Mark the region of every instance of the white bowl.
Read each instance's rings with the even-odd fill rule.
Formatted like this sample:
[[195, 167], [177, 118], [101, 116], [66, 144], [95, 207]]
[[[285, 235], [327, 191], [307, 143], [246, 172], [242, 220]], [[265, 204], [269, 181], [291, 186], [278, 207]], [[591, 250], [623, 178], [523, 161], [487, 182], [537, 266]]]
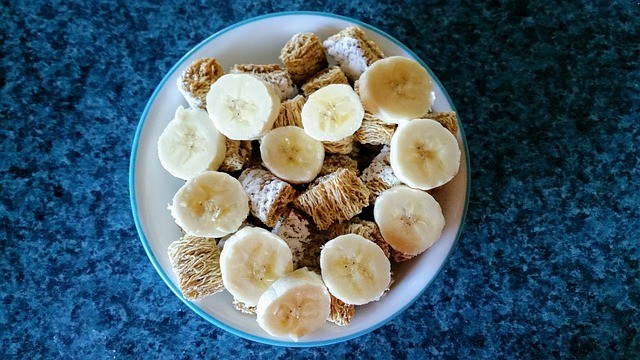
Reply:
[[166, 207], [183, 182], [173, 177], [161, 167], [157, 153], [157, 139], [179, 105], [188, 106], [175, 86], [178, 76], [193, 60], [204, 57], [216, 57], [226, 70], [236, 63], [278, 63], [279, 50], [297, 32], [313, 32], [323, 39], [352, 24], [360, 26], [371, 40], [375, 41], [387, 56], [400, 55], [416, 59], [428, 70], [434, 81], [436, 97], [433, 111], [455, 111], [453, 104], [442, 85], [431, 71], [412, 51], [395, 39], [376, 28], [353, 19], [325, 13], [305, 12], [287, 12], [262, 16], [243, 21], [218, 32], [196, 46], [174, 65], [155, 90], [142, 114], [134, 139], [130, 163], [130, 195], [133, 214], [141, 241], [153, 265], [171, 290], [191, 309], [220, 328], [245, 338], [263, 343], [286, 346], [318, 346], [349, 340], [372, 331], [390, 321], [417, 300], [433, 280], [445, 263], [461, 232], [469, 197], [469, 184], [468, 151], [461, 126], [457, 138], [462, 151], [460, 171], [454, 179], [437, 192], [435, 196], [442, 206], [446, 221], [446, 225], [441, 238], [426, 252], [411, 260], [394, 266], [395, 281], [390, 292], [379, 301], [357, 307], [355, 315], [348, 326], [340, 327], [328, 322], [323, 327], [294, 343], [290, 339], [272, 337], [259, 327], [254, 316], [242, 314], [233, 308], [231, 295], [225, 291], [194, 302], [186, 300], [178, 289], [176, 277], [171, 268], [167, 253], [168, 245], [182, 236]]

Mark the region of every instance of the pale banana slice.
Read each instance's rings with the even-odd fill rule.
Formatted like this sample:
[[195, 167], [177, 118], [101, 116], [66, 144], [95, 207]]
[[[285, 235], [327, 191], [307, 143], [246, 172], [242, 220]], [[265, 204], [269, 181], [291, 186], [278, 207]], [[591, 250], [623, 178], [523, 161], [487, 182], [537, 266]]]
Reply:
[[305, 335], [312, 332], [322, 326], [329, 317], [331, 308], [331, 297], [320, 276], [306, 268], [302, 268], [285, 275], [277, 280], [260, 296], [257, 306], [257, 323], [272, 336], [287, 336], [296, 341]]
[[276, 235], [264, 229], [255, 227], [244, 227], [233, 235], [226, 241], [220, 257], [220, 264], [222, 280], [225, 287], [238, 301], [242, 302], [247, 306], [256, 306], [262, 293], [278, 279], [293, 270], [292, 255], [287, 243]]
[[261, 158], [264, 164], [273, 174], [286, 181], [297, 184], [307, 183], [313, 180], [318, 174], [322, 168], [325, 154], [324, 146], [321, 142], [307, 135], [302, 128], [295, 126], [285, 126], [273, 129], [264, 136], [260, 142], [260, 148]]
[[413, 189], [403, 185], [399, 185], [381, 193], [376, 200], [374, 207], [374, 218], [385, 241], [394, 249], [404, 254], [414, 256], [423, 252], [433, 245], [440, 237], [445, 224], [445, 220], [440, 205], [431, 195], [424, 191]]
[[253, 75], [243, 73], [239, 74], [225, 74], [213, 83], [207, 95], [207, 109], [209, 116], [218, 130], [230, 139], [235, 140], [252, 140], [257, 139], [271, 129], [280, 109], [280, 100], [274, 86]]
[[187, 234], [200, 237], [222, 237], [237, 230], [249, 214], [249, 200], [239, 181], [226, 173], [211, 171], [206, 171], [188, 180], [178, 191], [173, 198], [172, 204], [169, 208], [176, 222]]
[[181, 105], [176, 110], [174, 119], [170, 121], [158, 139], [158, 155], [162, 166], [172, 175], [185, 181], [206, 170], [217, 170], [224, 159], [226, 152], [225, 137], [218, 131], [209, 118], [206, 111], [198, 109], [185, 109]]
[[459, 170], [461, 153], [456, 138], [437, 121], [429, 119], [416, 119], [403, 124], [399, 125], [391, 140], [390, 149], [390, 164], [394, 174], [403, 183], [413, 188], [428, 190], [443, 185], [453, 178]]
[[362, 305], [380, 298], [388, 287], [391, 280], [389, 260], [380, 247], [373, 242], [359, 235], [353, 234], [339, 236], [325, 244], [320, 255], [320, 262], [322, 277], [330, 293], [347, 304]]
[[307, 134], [313, 138], [320, 141], [338, 141], [354, 134], [357, 129], [361, 126], [364, 115], [364, 109], [358, 96], [349, 85], [341, 84], [330, 84], [316, 91], [308, 97], [307, 102], [303, 105], [301, 116], [304, 129]]
[[375, 116], [388, 123], [401, 123], [422, 116], [428, 112], [435, 99], [431, 78], [428, 73], [417, 61], [401, 56], [392, 56], [375, 62], [359, 77], [359, 93], [364, 107]]

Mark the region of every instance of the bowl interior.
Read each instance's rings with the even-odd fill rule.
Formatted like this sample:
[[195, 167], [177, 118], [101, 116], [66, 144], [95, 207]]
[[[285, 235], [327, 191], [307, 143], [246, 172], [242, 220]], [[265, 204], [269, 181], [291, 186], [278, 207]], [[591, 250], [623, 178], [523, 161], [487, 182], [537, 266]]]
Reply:
[[[226, 291], [195, 302], [184, 300], [177, 286], [177, 280], [171, 268], [167, 253], [168, 245], [182, 236], [166, 208], [183, 181], [173, 177], [161, 167], [157, 153], [157, 140], [179, 105], [188, 106], [177, 90], [175, 83], [179, 75], [193, 60], [203, 57], [216, 57], [226, 71], [237, 63], [254, 63], [258, 64], [279, 63], [280, 50], [293, 34], [300, 32], [313, 32], [323, 39], [352, 24], [361, 26], [371, 40], [375, 41], [387, 56], [398, 55], [416, 58], [410, 50], [388, 35], [374, 28], [351, 19], [321, 13], [281, 13], [251, 19], [223, 30], [207, 39], [189, 52], [170, 70], [151, 97], [143, 114], [133, 143], [130, 174], [131, 199], [134, 217], [142, 243], [153, 265], [174, 293], [201, 316], [218, 326], [237, 335], [260, 342], [278, 345], [297, 346], [321, 345], [347, 340], [366, 333], [386, 323], [407, 307], [424, 292], [446, 260], [461, 230], [468, 199], [468, 181], [467, 152], [462, 129], [456, 137], [462, 150], [461, 166], [457, 176], [434, 194], [443, 208], [446, 224], [441, 239], [426, 252], [416, 258], [393, 267], [395, 282], [390, 292], [379, 301], [358, 307], [350, 325], [340, 327], [328, 322], [319, 330], [302, 338], [296, 344], [288, 339], [271, 337], [259, 327], [254, 316], [242, 314], [233, 308], [231, 295]], [[454, 107], [441, 84], [429, 69], [434, 81], [436, 98], [433, 111], [453, 111]]]

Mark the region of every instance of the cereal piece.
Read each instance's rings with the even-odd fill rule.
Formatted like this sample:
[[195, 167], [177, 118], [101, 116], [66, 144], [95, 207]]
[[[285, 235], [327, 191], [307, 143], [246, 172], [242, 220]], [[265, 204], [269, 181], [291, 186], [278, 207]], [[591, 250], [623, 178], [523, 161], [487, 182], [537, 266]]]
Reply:
[[386, 145], [390, 144], [391, 138], [397, 126], [396, 124], [390, 124], [382, 121], [368, 112], [365, 113], [361, 127], [353, 135], [355, 141], [362, 144], [381, 145]]
[[329, 238], [334, 238], [341, 235], [350, 234], [357, 234], [376, 243], [384, 252], [385, 256], [390, 257], [390, 246], [384, 239], [376, 223], [371, 221], [362, 220], [358, 218], [352, 218], [349, 222], [341, 223], [334, 223], [328, 230]]
[[248, 166], [251, 159], [252, 145], [251, 141], [245, 141], [226, 139], [226, 156], [218, 170], [225, 172], [230, 172], [239, 171]]
[[317, 179], [314, 185], [311, 186], [294, 201], [294, 205], [311, 216], [319, 230], [326, 230], [329, 226], [335, 222], [340, 222], [350, 219], [361, 212], [363, 208], [369, 204], [369, 191], [363, 183], [352, 170], [342, 169], [335, 172]]
[[301, 84], [308, 79], [321, 70], [327, 67], [328, 63], [326, 56], [325, 49], [320, 39], [313, 33], [308, 32], [295, 34], [285, 45], [281, 50], [280, 59], [287, 69], [292, 79], [295, 84]]
[[301, 88], [304, 93], [307, 97], [317, 90], [321, 88], [330, 84], [350, 84], [346, 76], [340, 67], [336, 66], [332, 66], [316, 74], [311, 78], [304, 83]]
[[351, 304], [347, 304], [334, 296], [330, 293], [331, 303], [331, 309], [330, 314], [328, 320], [334, 323], [339, 326], [345, 326], [349, 324], [355, 312], [355, 306]]
[[224, 75], [224, 71], [215, 58], [203, 58], [193, 62], [186, 68], [177, 81], [177, 86], [180, 92], [184, 97], [192, 108], [197, 108], [206, 109], [206, 96], [211, 85], [219, 78]]
[[234, 308], [245, 314], [252, 315], [256, 315], [257, 310], [257, 306], [248, 306], [244, 303], [238, 300], [234, 297], [233, 300], [233, 304]]
[[422, 118], [431, 119], [437, 121], [453, 134], [456, 137], [458, 130], [458, 125], [457, 116], [456, 112], [434, 112], [432, 113], [428, 113]]
[[238, 179], [249, 196], [251, 214], [260, 220], [266, 225], [270, 227], [274, 227], [278, 221], [279, 217], [284, 215], [290, 209], [286, 206], [293, 201], [296, 196], [296, 190], [286, 182], [278, 178], [270, 172], [257, 167], [244, 170]]
[[302, 122], [301, 116], [302, 108], [307, 99], [302, 95], [298, 95], [292, 99], [287, 100], [281, 103], [280, 112], [274, 123], [273, 128], [284, 126], [294, 126], [303, 127]]
[[326, 152], [336, 154], [348, 154], [352, 152], [353, 148], [353, 136], [349, 136], [337, 141], [323, 141], [322, 143], [324, 147]]
[[390, 248], [391, 252], [391, 259], [397, 263], [398, 263], [411, 259], [417, 255], [413, 255], [405, 254], [396, 250], [392, 248]]
[[328, 54], [332, 56], [336, 61], [350, 80], [354, 81], [374, 62], [385, 57], [377, 45], [372, 41], [368, 40], [363, 30], [355, 26], [350, 26], [336, 34], [325, 40], [323, 44]]
[[396, 185], [401, 184], [401, 181], [394, 175], [390, 164], [389, 153], [390, 151], [389, 146], [385, 146], [377, 156], [372, 161], [368, 167], [362, 173], [361, 178], [364, 183], [370, 192], [369, 202], [373, 203], [380, 193]]
[[319, 175], [326, 175], [332, 173], [341, 169], [348, 169], [352, 171], [357, 174], [359, 172], [358, 168], [358, 164], [356, 160], [346, 155], [336, 154], [327, 154], [325, 158], [323, 165], [320, 171]]
[[277, 64], [262, 65], [248, 64], [237, 64], [231, 69], [231, 73], [248, 73], [259, 77], [275, 87], [281, 101], [288, 99], [293, 95], [294, 89], [292, 80], [288, 72]]
[[293, 258], [293, 268], [296, 269], [304, 267], [309, 267], [314, 268], [319, 267], [319, 259], [321, 247], [324, 243], [324, 238], [312, 225], [307, 219], [305, 215], [296, 209], [292, 209], [287, 216], [282, 217], [271, 231], [283, 239], [289, 246], [292, 252]]
[[221, 291], [225, 288], [222, 281], [220, 266], [220, 251], [216, 243], [215, 239], [198, 237], [186, 235], [178, 240], [171, 243], [168, 248], [168, 254], [170, 262], [174, 272], [178, 278], [179, 287], [184, 297], [190, 300], [196, 300]]

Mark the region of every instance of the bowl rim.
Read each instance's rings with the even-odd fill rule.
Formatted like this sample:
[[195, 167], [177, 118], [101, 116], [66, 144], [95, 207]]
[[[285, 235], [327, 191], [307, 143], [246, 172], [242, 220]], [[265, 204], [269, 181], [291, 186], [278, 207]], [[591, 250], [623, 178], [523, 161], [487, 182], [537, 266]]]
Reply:
[[471, 181], [469, 151], [464, 130], [458, 114], [458, 123], [464, 149], [466, 161], [467, 182], [464, 206], [460, 221], [460, 225], [456, 234], [451, 248], [431, 279], [417, 295], [396, 312], [384, 320], [358, 332], [337, 338], [319, 341], [305, 342], [295, 342], [265, 338], [246, 333], [227, 325], [216, 319], [186, 299], [182, 295], [178, 287], [172, 282], [155, 257], [143, 231], [138, 212], [135, 189], [135, 168], [140, 136], [150, 109], [160, 91], [165, 85], [172, 74], [194, 53], [214, 39], [229, 31], [253, 22], [275, 17], [302, 15], [307, 15], [334, 18], [352, 23], [385, 37], [408, 53], [422, 65], [440, 88], [453, 111], [458, 113], [451, 99], [445, 88], [429, 67], [414, 52], [392, 36], [373, 26], [349, 17], [325, 12], [309, 11], [286, 11], [266, 14], [246, 19], [226, 27], [211, 35], [187, 52], [179, 61], [174, 64], [154, 90], [144, 109], [137, 126], [132, 145], [129, 168], [129, 190], [132, 213], [137, 232], [144, 249], [153, 266], [168, 287], [192, 310], [207, 321], [228, 332], [246, 339], [269, 345], [292, 347], [311, 347], [328, 345], [347, 341], [367, 334], [385, 325], [394, 319], [415, 303], [431, 285], [439, 275], [454, 251], [464, 227], [469, 204]]

